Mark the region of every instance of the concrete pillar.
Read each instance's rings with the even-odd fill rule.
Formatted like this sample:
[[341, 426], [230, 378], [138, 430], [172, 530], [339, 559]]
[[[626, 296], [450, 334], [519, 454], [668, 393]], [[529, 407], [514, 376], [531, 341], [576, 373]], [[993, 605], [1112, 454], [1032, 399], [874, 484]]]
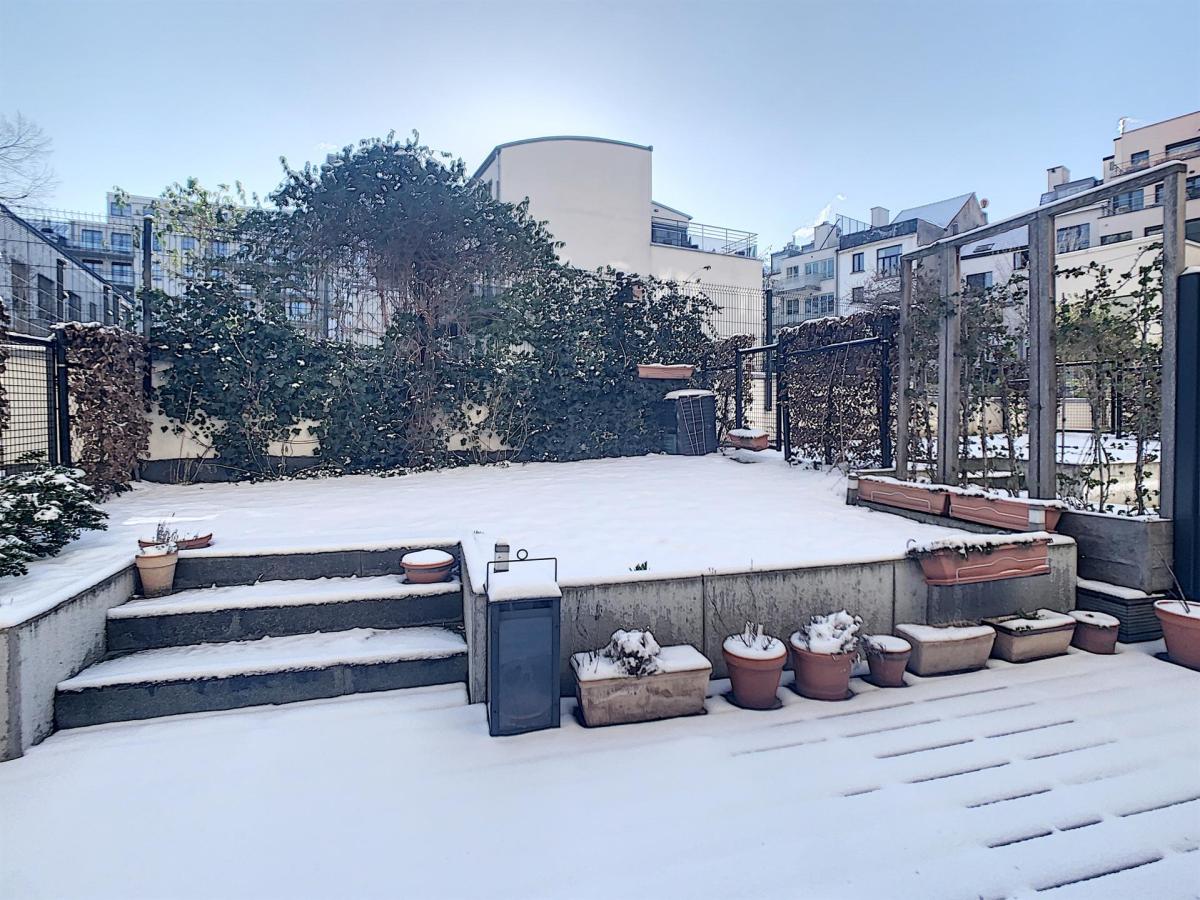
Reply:
[[1049, 215], [1040, 215], [1028, 226], [1029, 242], [1029, 343], [1028, 364], [1029, 376], [1028, 423], [1030, 436], [1027, 486], [1030, 497], [1050, 499], [1057, 496], [1055, 446], [1057, 403], [1057, 381], [1055, 335], [1055, 268], [1054, 219]]
[[954, 246], [946, 246], [939, 253], [940, 296], [943, 306], [939, 329], [938, 404], [938, 454], [935, 479], [940, 483], [957, 484], [959, 477], [959, 462], [961, 370], [962, 363], [959, 347], [961, 333], [959, 275], [959, 249]]
[[912, 259], [901, 259], [901, 295], [899, 313], [897, 398], [895, 464], [897, 478], [908, 479], [909, 425], [910, 421], [911, 341], [910, 331], [912, 291], [913, 263]]
[[1164, 176], [1163, 195], [1162, 307], [1161, 397], [1160, 515], [1164, 518], [1173, 518], [1175, 503], [1175, 486], [1178, 319], [1178, 281], [1185, 263], [1185, 248], [1186, 172], [1181, 171]]

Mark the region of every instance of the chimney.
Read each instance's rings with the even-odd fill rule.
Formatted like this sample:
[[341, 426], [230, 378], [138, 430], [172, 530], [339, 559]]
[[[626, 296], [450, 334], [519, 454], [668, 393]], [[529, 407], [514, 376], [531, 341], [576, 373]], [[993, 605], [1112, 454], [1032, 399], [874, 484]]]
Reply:
[[1055, 166], [1047, 170], [1047, 191], [1052, 191], [1058, 186], [1066, 183], [1070, 181], [1070, 173], [1068, 168], [1064, 166]]
[[814, 234], [813, 243], [816, 248], [822, 248], [826, 243], [831, 233], [834, 229], [833, 225], [827, 222], [822, 222], [814, 227]]
[[890, 211], [886, 208], [877, 206], [870, 209], [870, 223], [872, 227], [880, 227], [888, 224], [890, 220]]

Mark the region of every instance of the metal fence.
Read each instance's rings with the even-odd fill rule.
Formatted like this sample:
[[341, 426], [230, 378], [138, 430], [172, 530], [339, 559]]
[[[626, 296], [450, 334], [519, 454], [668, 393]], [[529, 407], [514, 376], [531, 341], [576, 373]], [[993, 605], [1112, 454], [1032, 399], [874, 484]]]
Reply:
[[11, 474], [29, 467], [37, 461], [68, 465], [71, 459], [67, 391], [65, 349], [61, 339], [10, 334], [4, 342], [7, 358], [0, 380], [8, 410], [8, 419], [0, 436], [0, 474]]

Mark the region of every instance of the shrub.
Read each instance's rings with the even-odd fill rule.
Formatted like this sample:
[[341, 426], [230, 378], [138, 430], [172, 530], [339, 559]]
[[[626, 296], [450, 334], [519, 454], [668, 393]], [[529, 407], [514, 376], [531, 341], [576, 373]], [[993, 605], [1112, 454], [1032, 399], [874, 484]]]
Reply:
[[54, 555], [86, 530], [104, 529], [106, 514], [94, 505], [95, 491], [81, 481], [85, 473], [78, 469], [45, 466], [28, 473], [0, 478], [0, 575], [25, 574], [27, 563], [32, 559]]

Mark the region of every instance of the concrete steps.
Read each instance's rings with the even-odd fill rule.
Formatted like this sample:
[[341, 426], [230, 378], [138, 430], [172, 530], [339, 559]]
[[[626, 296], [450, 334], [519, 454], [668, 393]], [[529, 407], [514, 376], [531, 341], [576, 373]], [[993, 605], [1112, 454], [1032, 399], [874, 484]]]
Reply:
[[467, 670], [466, 643], [460, 633], [445, 628], [425, 626], [393, 629], [356, 628], [351, 630], [150, 649], [104, 660], [59, 683], [55, 699], [55, 726], [66, 728], [179, 714], [326, 698], [349, 694], [465, 681]]
[[263, 581], [255, 584], [183, 590], [162, 598], [136, 599], [108, 611], [106, 627], [107, 650], [110, 654], [204, 643], [253, 640], [265, 637], [351, 630], [357, 628], [389, 629], [462, 622], [462, 589], [458, 580], [429, 585], [409, 585], [396, 574], [364, 577], [335, 577], [300, 580]]

